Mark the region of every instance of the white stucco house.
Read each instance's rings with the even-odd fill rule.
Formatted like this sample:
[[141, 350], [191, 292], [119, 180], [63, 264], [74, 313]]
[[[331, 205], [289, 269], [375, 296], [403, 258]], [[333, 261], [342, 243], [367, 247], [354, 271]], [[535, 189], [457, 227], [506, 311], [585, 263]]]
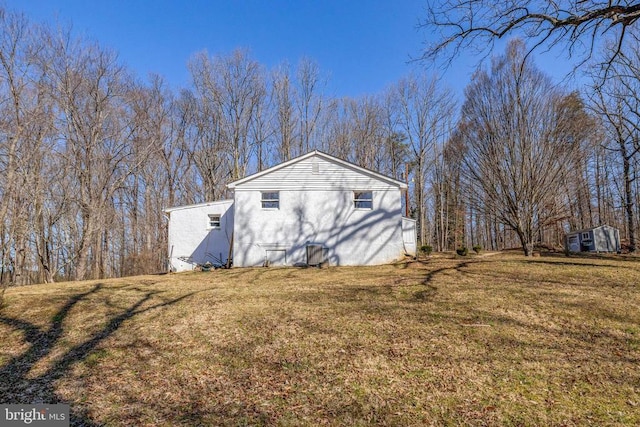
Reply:
[[174, 271], [183, 271], [208, 261], [212, 263], [226, 260], [228, 253], [232, 253], [234, 267], [316, 264], [325, 262], [331, 265], [371, 265], [388, 263], [416, 252], [416, 236], [415, 221], [402, 216], [402, 196], [407, 187], [405, 183], [318, 151], [314, 151], [228, 184], [234, 193], [233, 200], [223, 201], [168, 209], [170, 268]]

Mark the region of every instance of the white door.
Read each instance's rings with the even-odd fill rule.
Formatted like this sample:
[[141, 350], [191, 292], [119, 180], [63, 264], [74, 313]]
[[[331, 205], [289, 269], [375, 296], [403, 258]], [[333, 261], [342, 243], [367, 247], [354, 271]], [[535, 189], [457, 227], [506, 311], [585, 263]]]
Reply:
[[580, 252], [580, 245], [578, 235], [572, 235], [568, 237], [568, 248], [570, 252]]

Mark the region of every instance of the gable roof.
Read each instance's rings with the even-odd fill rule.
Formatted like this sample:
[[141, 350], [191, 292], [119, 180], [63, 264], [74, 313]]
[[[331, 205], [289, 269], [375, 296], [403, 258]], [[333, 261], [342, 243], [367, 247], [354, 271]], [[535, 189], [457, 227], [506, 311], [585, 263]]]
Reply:
[[315, 150], [272, 167], [227, 184], [228, 189], [233, 189], [237, 186], [284, 168], [299, 162], [315, 156], [351, 169], [363, 174], [377, 179], [402, 189], [407, 189], [407, 184], [403, 182], [344, 160], [317, 150]]
[[208, 206], [232, 204], [234, 200], [230, 199], [225, 199], [211, 202], [207, 202], [196, 204], [186, 205], [167, 208], [163, 210], [165, 213], [169, 213], [175, 211], [188, 209], [197, 208]]

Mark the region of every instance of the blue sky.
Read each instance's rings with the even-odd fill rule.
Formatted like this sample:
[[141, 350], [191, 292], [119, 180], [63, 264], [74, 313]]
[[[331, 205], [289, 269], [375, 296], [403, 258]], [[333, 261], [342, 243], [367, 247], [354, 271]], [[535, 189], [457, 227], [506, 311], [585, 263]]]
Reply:
[[[423, 15], [426, 0], [262, 0], [184, 0], [180, 1], [104, 0], [3, 0], [8, 9], [24, 12], [31, 21], [72, 24], [74, 33], [98, 41], [101, 45], [116, 50], [125, 64], [144, 79], [150, 72], [162, 75], [175, 88], [187, 86], [190, 80], [186, 64], [194, 53], [206, 50], [212, 55], [229, 53], [236, 48], [248, 48], [254, 58], [270, 69], [284, 61], [294, 66], [304, 56], [314, 59], [328, 79], [328, 95], [353, 97], [378, 93], [411, 71], [432, 73], [439, 70], [427, 69], [423, 64], [410, 62], [410, 58], [419, 56], [423, 43], [432, 36], [428, 30], [415, 28]], [[461, 95], [479, 59], [460, 57], [442, 75], [445, 82]], [[550, 53], [539, 57], [538, 64], [546, 71], [561, 77], [569, 66]]]

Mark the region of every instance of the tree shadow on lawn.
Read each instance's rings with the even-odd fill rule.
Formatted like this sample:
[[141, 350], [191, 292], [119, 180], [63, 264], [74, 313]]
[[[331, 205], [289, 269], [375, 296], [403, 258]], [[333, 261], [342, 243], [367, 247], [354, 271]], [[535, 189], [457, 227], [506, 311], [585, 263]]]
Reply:
[[[412, 302], [421, 303], [433, 302], [438, 293], [439, 289], [434, 283], [439, 275], [449, 272], [455, 272], [463, 274], [468, 274], [463, 270], [471, 264], [491, 261], [483, 261], [461, 260], [450, 266], [440, 267], [427, 272], [423, 277], [420, 269], [415, 271], [418, 277], [408, 277], [395, 278], [389, 277], [389, 282], [375, 285], [347, 284], [336, 286], [332, 288], [307, 292], [303, 294], [291, 296], [296, 300], [307, 303], [322, 299], [322, 295], [330, 295], [332, 300], [337, 300], [342, 303], [356, 303], [355, 309], [359, 309], [366, 312], [394, 311], [394, 306], [384, 303], [379, 303], [376, 298], [392, 297], [398, 290], [405, 289], [409, 290]], [[429, 266], [428, 262], [422, 263], [422, 265]], [[415, 290], [418, 286], [420, 289]]]
[[[406, 282], [392, 283], [373, 286], [344, 286], [337, 289], [338, 297], [346, 301], [359, 301], [364, 296], [381, 296], [391, 294], [395, 288], [400, 288], [404, 286], [414, 287], [422, 284], [425, 288], [413, 292], [413, 301], [421, 303], [433, 301], [438, 292], [437, 282], [442, 275], [450, 273], [457, 273], [469, 278], [486, 279], [490, 284], [498, 280], [502, 281], [507, 280], [511, 283], [531, 284], [531, 278], [520, 279], [516, 276], [511, 277], [507, 274], [492, 270], [487, 264], [500, 263], [505, 260], [484, 259], [453, 259], [451, 265], [439, 267], [426, 272], [424, 278], [421, 282]], [[550, 260], [529, 259], [515, 260], [524, 266], [528, 265], [543, 264], [562, 266], [572, 265], [588, 268], [592, 267], [614, 269], [634, 267], [614, 265], [599, 263], [599, 258], [587, 263]], [[565, 281], [545, 278], [544, 283], [566, 285]], [[429, 262], [420, 262], [419, 268], [429, 269]], [[479, 271], [470, 271], [469, 267], [480, 265], [484, 264]], [[586, 283], [583, 285], [592, 288], [592, 284]], [[611, 258], [605, 258], [602, 260], [611, 260]]]
[[623, 261], [640, 262], [640, 256], [637, 254], [619, 254], [611, 252], [592, 253], [588, 252], [583, 252], [571, 253], [568, 255], [563, 252], [554, 252], [542, 251], [540, 254], [542, 258], [578, 260], [603, 261]]
[[[505, 260], [481, 258], [483, 259], [460, 259], [450, 260], [449, 265], [439, 266], [430, 270], [428, 262], [422, 262], [419, 270], [413, 270], [419, 272], [423, 269], [425, 270], [423, 278], [414, 281], [410, 278], [391, 280], [387, 283], [372, 285], [348, 285], [340, 286], [328, 291], [324, 290], [319, 293], [331, 292], [338, 299], [343, 302], [364, 302], [369, 305], [362, 306], [365, 311], [371, 309], [371, 298], [389, 296], [396, 290], [404, 287], [408, 289], [423, 288], [411, 292], [412, 300], [417, 303], [424, 303], [433, 302], [441, 289], [440, 282], [449, 282], [453, 283], [457, 280], [455, 275], [459, 274], [461, 278], [471, 279], [478, 284], [494, 285], [504, 283], [514, 290], [514, 286], [521, 287], [523, 291], [530, 289], [539, 289], [529, 276], [521, 277], [517, 274], [512, 275], [508, 272], [491, 268], [491, 264], [500, 264]], [[521, 260], [507, 260], [511, 263], [516, 262], [525, 267], [532, 264], [546, 264], [562, 266], [566, 262], [532, 260], [525, 259]], [[575, 263], [575, 265], [587, 268], [591, 267], [616, 269], [619, 267], [606, 264]], [[546, 276], [542, 281], [548, 285], [557, 285], [568, 286], [565, 280], [553, 280]], [[598, 284], [594, 284], [587, 281], [582, 284], [571, 283], [571, 287], [581, 286], [589, 288], [602, 286]], [[309, 300], [301, 295], [301, 299]]]
[[[536, 259], [530, 259], [521, 261], [522, 263], [531, 264], [542, 264], [556, 266], [573, 266], [589, 268], [598, 268], [621, 269], [628, 269], [637, 270], [638, 266], [617, 265], [605, 264], [596, 262], [595, 260], [590, 262], [582, 262], [560, 261], [556, 261]], [[622, 259], [618, 260], [606, 259], [602, 259], [605, 261], [628, 261]]]
[[[468, 260], [460, 259], [447, 266], [440, 267], [427, 271], [422, 282], [403, 281], [367, 286], [358, 285], [352, 286], [340, 286], [330, 292], [338, 301], [357, 303], [351, 307], [357, 311], [382, 313], [402, 309], [386, 302], [381, 303], [375, 299], [392, 296], [395, 290], [405, 287], [411, 290], [411, 301], [418, 303], [433, 303], [441, 290], [439, 284], [440, 276], [451, 272], [476, 279], [503, 282], [507, 280], [512, 290], [522, 286], [524, 290], [531, 289], [536, 293], [528, 296], [535, 297], [538, 287], [531, 284], [531, 279], [514, 280], [504, 273], [495, 272], [489, 265], [502, 262], [499, 260], [486, 259], [478, 260]], [[477, 323], [477, 319], [486, 319], [490, 323], [498, 325], [510, 325], [544, 334], [555, 335], [565, 338], [569, 337], [577, 342], [588, 344], [594, 339], [599, 340], [606, 339], [620, 347], [625, 347], [626, 338], [606, 330], [594, 331], [592, 326], [571, 331], [567, 330], [558, 331], [535, 323], [524, 322], [496, 313], [484, 312], [473, 306], [460, 307], [460, 312], [468, 314], [459, 318], [452, 318], [451, 321], [458, 324]], [[547, 297], [568, 308], [577, 308], [590, 313], [597, 318], [624, 323], [632, 320], [604, 305], [597, 305], [589, 299], [574, 301], [558, 300], [559, 296], [556, 292], [543, 291], [540, 287], [540, 297]], [[566, 285], [562, 280], [550, 281], [545, 278], [544, 283]], [[468, 269], [483, 263], [479, 272]], [[522, 265], [537, 261], [521, 260]], [[593, 288], [593, 284], [585, 283], [585, 287]], [[590, 264], [576, 264], [589, 268]], [[456, 280], [455, 276], [445, 280]], [[604, 267], [616, 268], [614, 266], [604, 265]], [[478, 314], [474, 320], [473, 312]], [[423, 288], [414, 291], [417, 286]]]
[[27, 321], [7, 316], [0, 310], [0, 322], [16, 330], [22, 331], [24, 340], [29, 344], [29, 348], [0, 367], [0, 402], [19, 404], [44, 403], [50, 404], [65, 403], [70, 405], [70, 424], [76, 426], [95, 426], [99, 425], [90, 419], [86, 409], [74, 409], [74, 403], [66, 400], [57, 393], [55, 383], [66, 376], [77, 363], [85, 360], [97, 348], [99, 344], [116, 332], [124, 322], [143, 313], [173, 305], [197, 293], [193, 292], [174, 298], [143, 307], [147, 303], [160, 295], [163, 291], [151, 290], [128, 286], [120, 287], [139, 292], [139, 298], [132, 304], [109, 318], [104, 327], [82, 342], [75, 345], [56, 358], [48, 369], [35, 376], [28, 375], [32, 368], [56, 349], [66, 331], [63, 325], [73, 307], [93, 295], [97, 295], [103, 288], [104, 284], [98, 283], [88, 291], [74, 295], [54, 314], [48, 327], [45, 329]]

